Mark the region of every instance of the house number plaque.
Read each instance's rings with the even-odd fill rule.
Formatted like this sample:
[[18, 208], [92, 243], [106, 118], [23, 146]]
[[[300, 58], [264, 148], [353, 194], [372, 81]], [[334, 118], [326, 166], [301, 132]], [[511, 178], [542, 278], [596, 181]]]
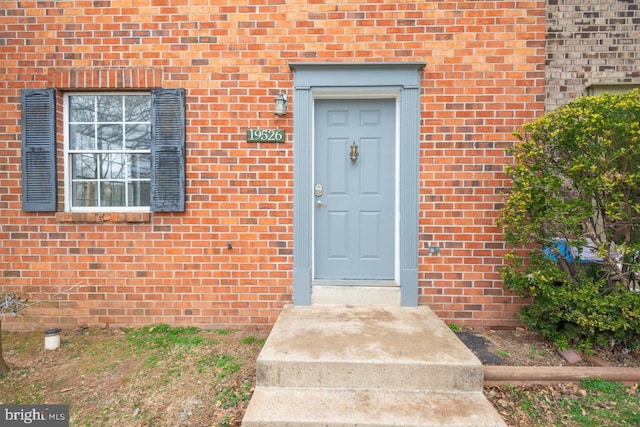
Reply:
[[271, 142], [280, 143], [285, 141], [285, 130], [281, 129], [247, 129], [247, 135], [246, 133], [247, 142]]

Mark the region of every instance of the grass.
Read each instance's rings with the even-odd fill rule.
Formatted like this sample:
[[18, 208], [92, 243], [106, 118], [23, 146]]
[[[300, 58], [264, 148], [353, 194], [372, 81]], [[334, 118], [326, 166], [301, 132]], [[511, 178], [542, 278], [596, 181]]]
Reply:
[[265, 344], [266, 340], [267, 339], [262, 338], [258, 338], [253, 336], [249, 336], [249, 337], [242, 338], [241, 342], [244, 344], [248, 345], [252, 345], [256, 344], [260, 346], [261, 347]]
[[227, 354], [214, 355], [213, 359], [214, 365], [216, 369], [218, 379], [223, 379], [228, 376], [237, 372], [241, 369], [241, 362], [232, 356]]
[[545, 356], [547, 352], [544, 350], [538, 350], [535, 346], [531, 345], [529, 348], [529, 357], [534, 358], [539, 355], [541, 356]]
[[496, 354], [504, 358], [510, 358], [511, 356], [511, 354], [506, 351], [502, 350], [496, 350]]
[[[627, 386], [619, 383], [595, 379], [584, 379], [578, 384], [560, 384], [556, 386], [536, 386], [527, 388], [523, 387], [506, 386], [501, 389], [502, 395], [498, 408], [502, 414], [510, 413], [508, 423], [512, 425], [539, 426], [578, 426], [587, 427], [640, 425], [640, 395], [637, 384], [633, 386]], [[506, 401], [511, 405], [510, 412]], [[488, 393], [496, 393], [494, 389]]]
[[464, 332], [466, 331], [466, 327], [462, 326], [458, 326], [458, 325], [453, 323], [449, 323], [448, 326], [451, 331], [456, 332]]
[[633, 394], [630, 388], [619, 383], [609, 382], [598, 379], [585, 379], [581, 383], [587, 393], [585, 397], [576, 401], [568, 400], [564, 402], [572, 419], [579, 424], [596, 426], [603, 425], [640, 425], [640, 398], [637, 393]]
[[0, 380], [0, 403], [31, 404], [70, 404], [70, 426], [177, 426], [181, 425], [238, 426], [253, 390], [256, 358], [265, 341], [266, 333], [248, 335], [244, 332], [225, 329], [209, 331], [191, 327], [171, 327], [165, 324], [141, 328], [111, 329], [92, 329], [63, 332], [61, 349], [46, 352], [42, 347], [42, 333], [3, 332], [4, 355], [12, 370]]
[[220, 403], [223, 408], [228, 408], [233, 407], [237, 405], [241, 402], [248, 402], [251, 396], [252, 384], [250, 381], [246, 381], [244, 386], [240, 389], [224, 388], [221, 392], [217, 397], [217, 401]]
[[147, 351], [150, 349], [165, 349], [169, 347], [175, 347], [179, 346], [185, 349], [204, 344], [209, 345], [215, 344], [215, 340], [211, 339], [207, 339], [201, 336], [198, 329], [194, 327], [171, 327], [166, 324], [160, 324], [155, 326], [138, 329], [123, 329], [127, 340], [135, 347]]
[[[156, 325], [151, 327], [131, 329], [94, 329], [63, 332], [61, 349], [54, 351], [43, 351], [41, 333], [3, 333], [5, 357], [14, 369], [0, 380], [0, 403], [31, 404], [70, 404], [71, 426], [167, 426], [196, 425], [224, 427], [238, 426], [255, 385], [255, 361], [267, 334], [251, 334], [225, 329], [210, 331], [189, 327], [172, 328], [167, 325]], [[581, 383], [552, 386], [488, 388], [486, 393], [501, 393], [493, 402], [510, 425], [529, 426], [609, 426], [640, 425], [640, 393], [637, 388], [599, 380], [585, 380]], [[529, 346], [526, 350], [531, 354], [541, 351]]]

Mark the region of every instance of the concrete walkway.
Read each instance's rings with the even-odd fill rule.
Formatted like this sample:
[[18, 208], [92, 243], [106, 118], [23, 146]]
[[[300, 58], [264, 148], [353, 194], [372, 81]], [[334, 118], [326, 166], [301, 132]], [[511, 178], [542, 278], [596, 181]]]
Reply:
[[481, 363], [431, 310], [425, 307], [407, 308], [384, 306], [322, 306], [300, 307], [288, 306], [283, 310], [257, 361], [257, 386], [243, 421], [243, 427], [264, 426], [501, 426], [506, 425], [482, 393], [483, 376]]

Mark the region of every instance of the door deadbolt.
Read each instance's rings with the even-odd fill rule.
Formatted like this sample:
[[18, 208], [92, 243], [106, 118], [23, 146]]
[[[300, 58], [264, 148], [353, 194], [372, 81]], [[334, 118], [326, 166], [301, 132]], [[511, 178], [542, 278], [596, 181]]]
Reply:
[[321, 197], [323, 194], [323, 186], [320, 184], [316, 184], [314, 189], [314, 193], [316, 197]]

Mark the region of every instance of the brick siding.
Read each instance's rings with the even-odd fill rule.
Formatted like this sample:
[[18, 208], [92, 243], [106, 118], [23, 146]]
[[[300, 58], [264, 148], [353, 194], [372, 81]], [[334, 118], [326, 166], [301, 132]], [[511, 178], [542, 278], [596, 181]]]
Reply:
[[[419, 302], [432, 308], [447, 322], [484, 327], [516, 326], [520, 299], [502, 290], [500, 272], [506, 247], [495, 221], [509, 183], [504, 174], [505, 149], [513, 143], [512, 131], [545, 111], [545, 3], [540, 1], [277, 1], [255, 0], [239, 6], [236, 1], [169, 0], [3, 1], [0, 11], [0, 176], [0, 251], [1, 289], [21, 292], [39, 300], [74, 286], [54, 303], [31, 309], [28, 316], [4, 322], [3, 327], [17, 329], [87, 325], [138, 325], [162, 322], [213, 327], [269, 328], [284, 304], [292, 302], [293, 178], [292, 104], [286, 118], [273, 116], [273, 100], [280, 90], [292, 95], [293, 75], [289, 62], [427, 62], [422, 72], [419, 230]], [[185, 88], [187, 100], [187, 200], [185, 213], [111, 214], [64, 213], [62, 93], [66, 90]], [[58, 96], [59, 208], [57, 214], [21, 212], [20, 89], [55, 88]], [[287, 129], [287, 142], [275, 145], [245, 143], [245, 130], [258, 127]], [[429, 246], [440, 246], [440, 254], [429, 255]]]
[[576, 98], [587, 94], [587, 87], [595, 84], [640, 83], [640, 6], [636, 0], [548, 0], [548, 9], [547, 96], [547, 109], [552, 110]]

